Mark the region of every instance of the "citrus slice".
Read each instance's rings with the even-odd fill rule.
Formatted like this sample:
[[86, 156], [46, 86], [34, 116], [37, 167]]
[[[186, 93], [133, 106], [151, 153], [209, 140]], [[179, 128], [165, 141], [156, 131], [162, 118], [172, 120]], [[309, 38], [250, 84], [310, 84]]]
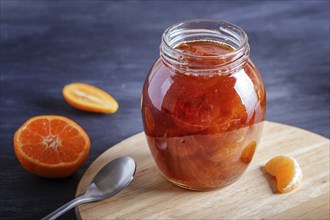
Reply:
[[289, 192], [293, 190], [299, 186], [301, 182], [303, 177], [302, 172], [298, 163], [295, 159], [291, 157], [281, 156], [276, 156], [270, 160], [266, 163], [265, 168], [266, 172], [270, 174], [272, 176], [276, 176], [277, 188], [280, 193], [284, 193]]
[[116, 112], [118, 108], [118, 104], [116, 100], [112, 96], [106, 92], [94, 86], [82, 83], [72, 83], [67, 85], [63, 89], [63, 95], [66, 101], [72, 106], [78, 109], [85, 111], [100, 113], [112, 113]]
[[14, 136], [14, 150], [19, 161], [26, 170], [39, 176], [51, 178], [59, 178], [68, 176], [72, 174], [80, 167], [87, 157], [90, 149], [90, 141], [86, 132], [77, 124], [73, 121], [63, 116], [57, 116], [45, 115], [34, 117], [25, 122], [16, 132]]

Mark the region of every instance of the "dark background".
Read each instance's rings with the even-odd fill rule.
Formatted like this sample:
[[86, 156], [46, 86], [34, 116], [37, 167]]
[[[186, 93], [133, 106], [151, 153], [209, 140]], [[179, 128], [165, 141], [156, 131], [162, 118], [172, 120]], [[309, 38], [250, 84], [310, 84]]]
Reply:
[[[228, 21], [242, 27], [248, 34], [251, 47], [251, 57], [263, 76], [267, 91], [267, 120], [293, 125], [329, 137], [329, 1], [209, 1], [43, 1], [11, 1], [1, 0], [1, 45], [0, 148], [1, 154], [0, 181], [1, 219], [39, 219], [74, 197], [77, 185], [83, 173], [95, 158], [116, 143], [142, 130], [140, 111], [140, 97], [143, 81], [150, 67], [159, 54], [158, 49], [162, 32], [170, 25], [179, 21], [194, 18], [205, 18]], [[17, 128], [30, 117], [44, 114], [54, 114], [66, 116], [76, 121], [88, 132], [92, 143], [89, 157], [82, 167], [71, 177], [58, 180], [43, 179], [30, 174], [23, 169], [15, 157], [12, 138]], [[64, 101], [61, 92], [64, 85], [77, 81], [91, 84], [106, 90], [118, 100], [120, 106], [118, 112], [112, 115], [101, 115], [82, 112], [72, 108]], [[62, 217], [62, 219], [74, 219], [74, 210]]]

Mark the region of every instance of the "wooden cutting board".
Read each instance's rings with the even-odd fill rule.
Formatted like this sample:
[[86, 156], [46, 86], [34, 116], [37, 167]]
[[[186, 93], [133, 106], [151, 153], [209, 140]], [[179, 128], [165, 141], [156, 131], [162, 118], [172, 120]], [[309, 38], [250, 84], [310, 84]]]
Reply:
[[[329, 139], [301, 129], [281, 124], [270, 122], [265, 122], [261, 142], [249, 167], [245, 173], [237, 182], [221, 189], [205, 192], [197, 192], [182, 189], [173, 185], [162, 177], [154, 162], [146, 142], [144, 133], [140, 133], [125, 140], [110, 148], [93, 162], [82, 178], [77, 189], [76, 196], [86, 192], [87, 187], [98, 170], [111, 160], [121, 156], [130, 156], [135, 159], [138, 167], [135, 177], [128, 187], [112, 198], [98, 202], [81, 205], [76, 208], [77, 217], [83, 219], [257, 219], [329, 219]], [[269, 159], [279, 154], [295, 157], [300, 165], [304, 176], [302, 184], [298, 189], [286, 194], [277, 194], [274, 190], [274, 183], [264, 171], [263, 166]]]

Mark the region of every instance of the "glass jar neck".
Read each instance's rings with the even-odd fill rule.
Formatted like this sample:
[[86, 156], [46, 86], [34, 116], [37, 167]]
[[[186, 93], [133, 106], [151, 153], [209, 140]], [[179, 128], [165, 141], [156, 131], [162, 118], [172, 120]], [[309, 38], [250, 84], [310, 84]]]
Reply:
[[[191, 20], [175, 24], [171, 26], [163, 33], [160, 48], [160, 57], [166, 65], [175, 70], [186, 73], [197, 74], [232, 73], [238, 71], [246, 62], [248, 60], [250, 51], [248, 42], [248, 38], [245, 32], [240, 28], [232, 24], [223, 21], [201, 20]], [[181, 50], [177, 49], [178, 45], [193, 41], [209, 41], [227, 45], [233, 48], [233, 51], [223, 54], [218, 54], [210, 56], [194, 55], [185, 53]]]

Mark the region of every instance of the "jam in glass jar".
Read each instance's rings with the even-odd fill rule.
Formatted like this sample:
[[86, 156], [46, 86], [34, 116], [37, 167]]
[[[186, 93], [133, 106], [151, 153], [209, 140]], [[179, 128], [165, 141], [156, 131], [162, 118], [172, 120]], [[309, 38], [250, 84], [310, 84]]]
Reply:
[[142, 96], [142, 105], [141, 109], [144, 128], [148, 144], [153, 157], [159, 169], [166, 179], [181, 187], [193, 190], [208, 190], [225, 186], [234, 182], [241, 176], [250, 163], [260, 139], [266, 108], [266, 98], [264, 85], [260, 74], [255, 66], [249, 58], [250, 51], [247, 36], [241, 28], [227, 22], [206, 20], [191, 20], [176, 24], [168, 28], [163, 34], [160, 49], [160, 57], [153, 65], [145, 80]]

